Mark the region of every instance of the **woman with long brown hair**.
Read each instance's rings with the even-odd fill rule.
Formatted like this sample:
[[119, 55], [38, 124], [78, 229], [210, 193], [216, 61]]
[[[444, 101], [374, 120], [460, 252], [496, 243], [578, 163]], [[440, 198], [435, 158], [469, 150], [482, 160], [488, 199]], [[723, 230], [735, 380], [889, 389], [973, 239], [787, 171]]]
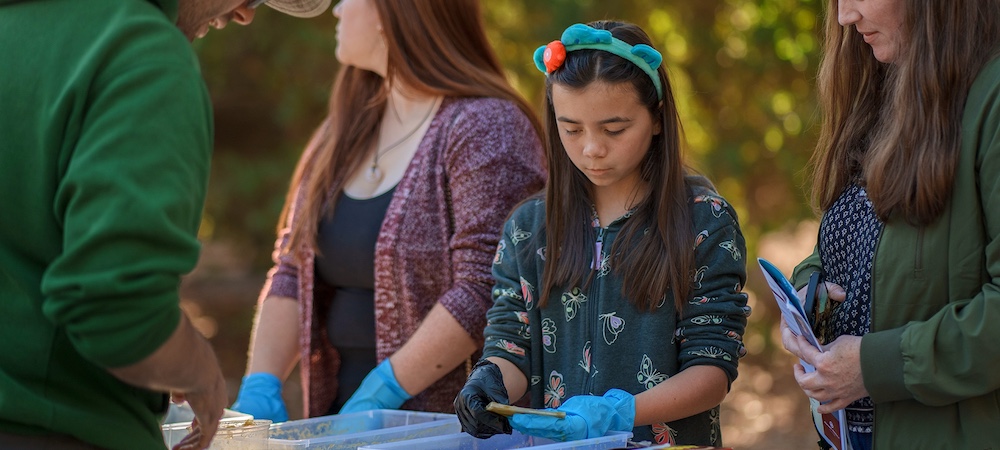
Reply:
[[818, 81], [825, 120], [813, 160], [815, 171], [814, 198], [823, 212], [816, 251], [796, 268], [792, 282], [803, 287], [813, 273], [821, 273], [830, 296], [830, 309], [813, 312], [826, 317], [819, 336], [829, 347], [821, 354], [783, 327], [783, 345], [817, 370], [808, 373], [797, 363], [794, 375], [807, 395], [823, 404], [815, 409], [820, 414], [846, 409], [847, 430], [851, 448], [991, 448], [1000, 442], [1000, 374], [994, 364], [1000, 357], [1000, 283], [1000, 254], [996, 248], [1000, 234], [1000, 7], [998, 0], [829, 0], [824, 58]]
[[306, 416], [400, 407], [428, 411], [448, 411], [465, 378], [468, 362], [480, 346], [490, 297], [492, 260], [504, 217], [515, 204], [542, 187], [545, 177], [537, 123], [530, 108], [509, 84], [485, 36], [477, 0], [342, 0], [333, 10], [338, 19], [336, 56], [343, 66], [335, 82], [328, 115], [314, 135], [298, 165], [288, 193], [275, 250], [275, 265], [263, 290], [253, 332], [247, 372], [234, 409], [274, 420], [287, 420], [280, 383], [300, 361]]
[[[662, 59], [645, 32], [633, 24], [611, 20], [569, 26], [559, 39], [536, 51], [536, 64], [546, 75], [545, 145], [551, 175], [544, 194], [522, 203], [507, 220], [495, 260], [494, 306], [489, 310], [484, 352], [454, 404], [464, 430], [478, 438], [515, 429], [524, 434], [563, 440], [601, 437], [608, 431], [631, 431], [636, 441], [720, 446], [719, 407], [737, 373], [738, 359], [746, 352], [741, 342], [749, 310], [742, 288], [745, 282], [745, 245], [734, 211], [706, 179], [689, 173], [682, 154], [680, 121]], [[564, 419], [515, 413], [509, 420], [484, 409], [489, 402], [513, 403], [529, 392], [533, 407], [555, 409], [566, 414]]]

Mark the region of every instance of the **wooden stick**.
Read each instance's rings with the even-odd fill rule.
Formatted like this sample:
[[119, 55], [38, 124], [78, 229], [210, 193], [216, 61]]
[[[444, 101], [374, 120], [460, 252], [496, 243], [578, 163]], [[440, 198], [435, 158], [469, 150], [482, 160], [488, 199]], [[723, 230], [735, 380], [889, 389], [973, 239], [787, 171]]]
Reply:
[[551, 411], [518, 407], [514, 406], [501, 404], [495, 402], [491, 402], [486, 406], [486, 410], [501, 415], [509, 417], [516, 413], [519, 414], [530, 414], [555, 417], [561, 419], [565, 418], [566, 413], [561, 411]]

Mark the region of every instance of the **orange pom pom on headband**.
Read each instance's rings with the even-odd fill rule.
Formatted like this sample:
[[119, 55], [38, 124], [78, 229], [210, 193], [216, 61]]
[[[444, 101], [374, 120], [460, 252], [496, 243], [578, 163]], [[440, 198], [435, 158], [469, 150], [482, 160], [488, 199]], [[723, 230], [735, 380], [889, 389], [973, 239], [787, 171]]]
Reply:
[[554, 41], [545, 46], [539, 47], [534, 54], [534, 61], [537, 68], [547, 75], [559, 68], [565, 60], [567, 52], [586, 49], [603, 50], [630, 61], [644, 71], [651, 79], [656, 89], [659, 98], [663, 99], [663, 92], [657, 69], [663, 60], [661, 54], [650, 46], [643, 44], [632, 45], [613, 37], [609, 30], [599, 30], [586, 25], [578, 23], [570, 26], [564, 31], [560, 40]]

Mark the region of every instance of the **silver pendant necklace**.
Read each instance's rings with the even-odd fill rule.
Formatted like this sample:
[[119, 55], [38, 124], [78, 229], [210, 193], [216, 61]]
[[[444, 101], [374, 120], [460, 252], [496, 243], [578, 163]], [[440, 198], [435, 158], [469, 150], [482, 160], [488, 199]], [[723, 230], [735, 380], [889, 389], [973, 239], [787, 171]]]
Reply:
[[366, 175], [366, 179], [373, 184], [377, 184], [382, 181], [384, 174], [378, 166], [379, 158], [408, 140], [424, 125], [429, 118], [437, 103], [436, 99], [428, 109], [425, 115], [417, 125], [405, 135], [401, 138], [387, 146], [375, 152], [372, 164]]

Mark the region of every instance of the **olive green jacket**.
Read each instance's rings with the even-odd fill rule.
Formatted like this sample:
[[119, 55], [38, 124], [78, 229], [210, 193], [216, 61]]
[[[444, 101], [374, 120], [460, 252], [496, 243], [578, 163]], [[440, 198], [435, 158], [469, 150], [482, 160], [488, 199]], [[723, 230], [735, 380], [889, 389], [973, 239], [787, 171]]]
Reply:
[[[861, 339], [861, 364], [864, 383], [875, 404], [874, 444], [876, 449], [981, 449], [1000, 448], [1000, 59], [995, 59], [985, 67], [970, 90], [962, 121], [962, 142], [951, 202], [942, 215], [930, 226], [918, 228], [891, 218], [884, 227], [876, 249], [872, 278], [872, 331]], [[821, 269], [817, 251], [795, 268], [793, 285], [803, 286], [812, 272]]]

